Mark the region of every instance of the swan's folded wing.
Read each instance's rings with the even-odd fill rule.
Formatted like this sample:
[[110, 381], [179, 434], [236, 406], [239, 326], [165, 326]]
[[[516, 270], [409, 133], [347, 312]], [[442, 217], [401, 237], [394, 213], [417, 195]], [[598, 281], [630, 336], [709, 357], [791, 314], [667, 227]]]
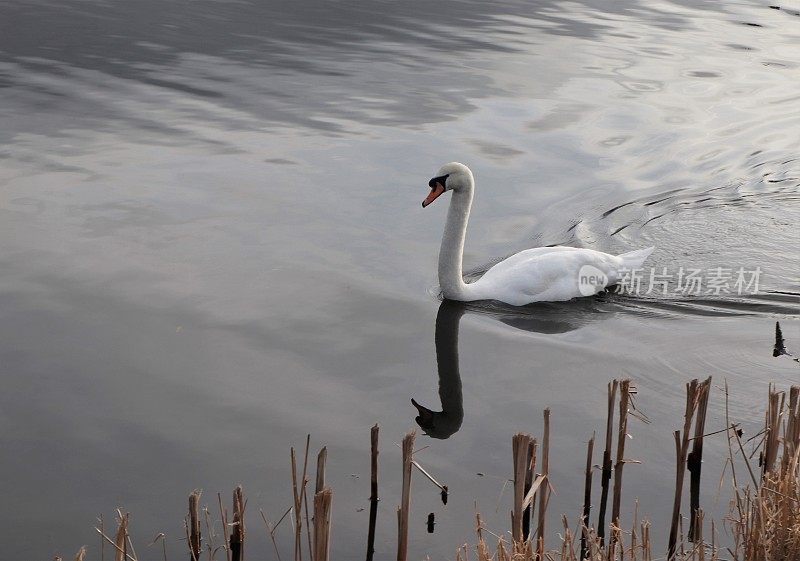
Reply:
[[[591, 265], [609, 277], [615, 277], [619, 263], [616, 257], [589, 249], [556, 247], [552, 248], [539, 248], [518, 253], [492, 267], [475, 285], [486, 298], [498, 300], [514, 305], [520, 305], [541, 301], [562, 301], [585, 295], [580, 292], [578, 281], [581, 269], [586, 265]], [[596, 286], [598, 292], [609, 283], [601, 283]]]

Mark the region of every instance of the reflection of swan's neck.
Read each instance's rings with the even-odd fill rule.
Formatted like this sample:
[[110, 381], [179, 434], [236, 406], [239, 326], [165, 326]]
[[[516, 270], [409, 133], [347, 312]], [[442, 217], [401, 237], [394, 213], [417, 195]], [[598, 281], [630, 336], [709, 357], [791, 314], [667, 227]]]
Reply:
[[421, 405], [412, 398], [412, 403], [417, 409], [419, 414], [415, 421], [421, 426], [427, 435], [433, 438], [446, 439], [459, 430], [463, 421], [464, 412], [463, 408], [462, 385], [459, 371], [458, 340], [459, 321], [465, 310], [464, 305], [456, 301], [444, 300], [441, 304], [437, 316], [435, 338], [439, 384], [439, 394], [442, 410], [437, 412]]
[[462, 260], [466, 231], [473, 197], [474, 185], [473, 178], [469, 177], [467, 182], [461, 188], [453, 190], [440, 250], [438, 267], [439, 281], [444, 297], [448, 299], [464, 301], [472, 300], [470, 286], [463, 281]]
[[464, 308], [459, 305], [456, 309], [450, 308], [445, 301], [437, 317], [435, 336], [435, 340], [439, 381], [439, 393], [442, 409], [442, 414], [448, 418], [450, 427], [453, 433], [459, 429], [463, 420], [463, 404], [462, 385], [459, 367], [458, 345], [460, 320], [464, 312]]

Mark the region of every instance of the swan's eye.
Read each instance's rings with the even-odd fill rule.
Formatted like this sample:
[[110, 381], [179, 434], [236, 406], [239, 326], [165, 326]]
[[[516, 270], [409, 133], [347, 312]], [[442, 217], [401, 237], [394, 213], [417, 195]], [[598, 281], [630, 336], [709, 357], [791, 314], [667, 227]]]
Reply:
[[449, 176], [449, 174], [448, 174], [441, 176], [432, 178], [429, 182], [429, 187], [434, 188], [438, 182], [441, 186], [446, 188], [446, 181]]

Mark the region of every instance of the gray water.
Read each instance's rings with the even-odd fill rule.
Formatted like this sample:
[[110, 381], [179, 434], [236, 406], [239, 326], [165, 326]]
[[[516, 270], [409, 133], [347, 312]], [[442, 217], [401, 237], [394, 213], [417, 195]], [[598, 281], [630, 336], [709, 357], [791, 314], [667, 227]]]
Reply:
[[[328, 479], [334, 490], [334, 559], [358, 559], [365, 549], [369, 486], [369, 426], [381, 424], [381, 492], [377, 558], [393, 557], [400, 474], [399, 441], [419, 414], [410, 399], [443, 415], [418, 438], [419, 460], [452, 490], [446, 507], [424, 479], [414, 478], [410, 558], [449, 559], [471, 535], [475, 500], [490, 529], [508, 529], [509, 492], [500, 493], [511, 472], [511, 435], [520, 430], [542, 434], [542, 408], [552, 407], [553, 531], [559, 513], [578, 516], [586, 440], [604, 426], [606, 382], [629, 375], [638, 389], [636, 404], [653, 422], [632, 421], [626, 456], [645, 463], [625, 468], [626, 521], [636, 498], [654, 523], [653, 540], [664, 543], [673, 487], [673, 431], [681, 426], [685, 381], [714, 375], [708, 429], [724, 427], [723, 379], [731, 385], [730, 412], [750, 435], [758, 429], [769, 381], [783, 388], [799, 379], [797, 363], [771, 356], [775, 320], [781, 320], [788, 350], [800, 353], [798, 257], [800, 205], [800, 7], [752, 2], [657, 1], [502, 2], [344, 2], [58, 0], [0, 2], [0, 448], [0, 531], [5, 559], [49, 559], [88, 544], [90, 559], [99, 559], [96, 516], [110, 520], [117, 505], [132, 513], [131, 529], [140, 558], [157, 558], [153, 536], [165, 531], [171, 559], [184, 558], [182, 521], [188, 492], [200, 487], [209, 506], [241, 482], [248, 496], [249, 558], [271, 558], [258, 508], [274, 522], [291, 503], [289, 449], [312, 433], [312, 451], [328, 445]], [[618, 295], [516, 310], [493, 304], [449, 308], [435, 339], [438, 299], [436, 263], [447, 198], [421, 210], [429, 177], [451, 159], [471, 165], [478, 185], [465, 256], [466, 268], [477, 274], [502, 256], [530, 247], [561, 243], [618, 253], [655, 244], [652, 267], [762, 270], [758, 294], [680, 295]], [[716, 491], [727, 444], [707, 442], [703, 506], [719, 517], [727, 506]], [[277, 532], [284, 559], [291, 557], [289, 524]], [[436, 532], [425, 533], [427, 513], [436, 512]]]

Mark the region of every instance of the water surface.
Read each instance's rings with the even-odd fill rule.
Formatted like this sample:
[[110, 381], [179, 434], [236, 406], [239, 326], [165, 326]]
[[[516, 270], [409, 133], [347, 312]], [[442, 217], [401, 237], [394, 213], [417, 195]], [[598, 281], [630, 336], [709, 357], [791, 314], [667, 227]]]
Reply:
[[[166, 532], [172, 557], [181, 555], [186, 494], [198, 486], [210, 504], [241, 482], [249, 495], [251, 553], [269, 550], [256, 509], [275, 519], [292, 503], [288, 451], [311, 432], [315, 448], [327, 443], [334, 498], [334, 559], [353, 559], [363, 555], [367, 521], [369, 426], [383, 427], [378, 558], [392, 557], [400, 477], [398, 441], [420, 413], [410, 402], [451, 414], [435, 439], [419, 435], [419, 460], [452, 489], [446, 508], [422, 479], [414, 480], [412, 558], [451, 559], [457, 546], [470, 539], [475, 501], [494, 530], [508, 528], [509, 493], [499, 496], [511, 469], [510, 438], [517, 429], [541, 434], [541, 409], [552, 407], [553, 524], [558, 513], [578, 514], [585, 441], [604, 424], [606, 382], [614, 377], [632, 376], [651, 424], [633, 423], [626, 455], [646, 462], [626, 468], [624, 503], [632, 508], [635, 497], [659, 528], [669, 516], [673, 458], [672, 431], [681, 425], [684, 383], [692, 377], [716, 376], [708, 427], [724, 425], [723, 378], [731, 385], [730, 411], [752, 434], [760, 422], [768, 382], [797, 382], [797, 364], [771, 356], [774, 322], [781, 320], [788, 350], [799, 349], [798, 308], [800, 67], [798, 8], [750, 2], [331, 2], [32, 0], [0, 3], [0, 353], [4, 382], [0, 400], [0, 486], [5, 504], [0, 520], [10, 558], [44, 559], [89, 545], [96, 560], [95, 516], [129, 509], [140, 555], [157, 532]], [[428, 179], [451, 159], [470, 164], [478, 182], [464, 265], [477, 274], [505, 255], [528, 247], [563, 244], [620, 252], [656, 244], [652, 267], [763, 270], [758, 294], [682, 295], [614, 296], [515, 311], [493, 304], [452, 309], [436, 363], [436, 261], [447, 199], [421, 210]], [[723, 512], [726, 500], [715, 500], [725, 441], [707, 443], [705, 506]], [[424, 532], [428, 512], [436, 512], [436, 533]], [[287, 525], [283, 555], [290, 557]]]

